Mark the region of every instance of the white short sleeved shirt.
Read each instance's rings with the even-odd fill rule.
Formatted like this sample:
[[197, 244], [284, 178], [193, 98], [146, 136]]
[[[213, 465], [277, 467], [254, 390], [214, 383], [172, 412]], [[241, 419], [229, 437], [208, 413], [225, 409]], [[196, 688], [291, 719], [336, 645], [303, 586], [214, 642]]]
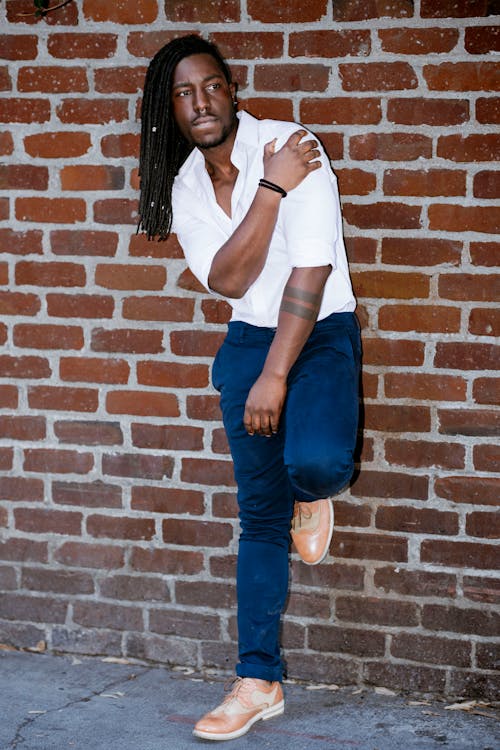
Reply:
[[[276, 327], [283, 290], [293, 268], [332, 265], [332, 271], [326, 283], [318, 320], [323, 319], [332, 313], [355, 310], [355, 302], [350, 281], [342, 231], [342, 221], [336, 180], [324, 151], [320, 148], [322, 167], [311, 173], [281, 201], [277, 220], [265, 265], [259, 276], [241, 299], [228, 299], [233, 311], [231, 320], [240, 320], [257, 326]], [[209, 291], [208, 278], [213, 259], [219, 249], [230, 237], [248, 212], [263, 174], [263, 153], [265, 144], [277, 137], [276, 150], [282, 146], [293, 132], [302, 127], [296, 123], [257, 119], [245, 112], [241, 112], [231, 160], [239, 171], [232, 195], [231, 218], [226, 214], [217, 202], [202, 152], [195, 148], [182, 166], [175, 180], [172, 194], [173, 212], [172, 231], [176, 233], [191, 271]]]

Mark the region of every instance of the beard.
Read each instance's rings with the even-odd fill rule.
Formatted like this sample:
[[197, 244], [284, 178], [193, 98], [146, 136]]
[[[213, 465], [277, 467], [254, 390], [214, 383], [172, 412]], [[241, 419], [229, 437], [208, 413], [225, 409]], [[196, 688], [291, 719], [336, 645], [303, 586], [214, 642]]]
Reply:
[[211, 139], [207, 139], [198, 141], [195, 137], [192, 140], [192, 145], [202, 150], [207, 150], [222, 145], [233, 132], [237, 126], [238, 121], [235, 112], [231, 121], [226, 125], [224, 125], [220, 134], [212, 136]]

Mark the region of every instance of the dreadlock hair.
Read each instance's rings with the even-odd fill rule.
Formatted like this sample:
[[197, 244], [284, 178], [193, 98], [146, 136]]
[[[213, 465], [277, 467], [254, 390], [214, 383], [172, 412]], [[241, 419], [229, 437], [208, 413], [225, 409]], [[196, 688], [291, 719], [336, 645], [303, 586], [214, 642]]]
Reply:
[[193, 34], [174, 39], [158, 51], [152, 60], [147, 71], [143, 95], [141, 118], [141, 136], [139, 172], [141, 183], [138, 231], [146, 231], [149, 240], [155, 237], [166, 239], [170, 233], [172, 224], [172, 189], [174, 181], [180, 167], [193, 148], [181, 134], [174, 120], [171, 104], [171, 89], [173, 74], [178, 63], [186, 57], [196, 54], [209, 54], [215, 59], [228, 83], [231, 83], [231, 74], [227, 65], [216, 46], [200, 37]]

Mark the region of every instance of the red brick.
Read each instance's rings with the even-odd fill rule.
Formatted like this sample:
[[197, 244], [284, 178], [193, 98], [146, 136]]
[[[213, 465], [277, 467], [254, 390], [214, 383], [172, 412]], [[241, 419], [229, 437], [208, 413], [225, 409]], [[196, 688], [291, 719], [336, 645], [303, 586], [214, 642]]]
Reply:
[[43, 440], [46, 435], [45, 417], [41, 417], [31, 416], [18, 416], [0, 415], [0, 437], [5, 439], [16, 440]]
[[12, 470], [13, 466], [13, 459], [14, 457], [13, 448], [4, 448], [0, 447], [0, 471], [5, 472], [3, 471], [8, 471]]
[[289, 56], [294, 57], [320, 57], [329, 58], [350, 56], [354, 55], [365, 56], [369, 55], [371, 47], [370, 34], [369, 30], [348, 30], [338, 31], [322, 29], [297, 32], [291, 32], [289, 40]]
[[387, 404], [365, 404], [365, 428], [390, 432], [428, 432], [430, 429], [430, 411], [428, 407], [418, 406]]
[[2, 34], [0, 38], [0, 58], [11, 60], [30, 60], [37, 58], [38, 48], [38, 41], [37, 36], [26, 34]]
[[215, 0], [206, 0], [201, 4], [195, 0], [169, 0], [165, 2], [165, 11], [167, 20], [173, 21], [205, 23], [231, 22], [240, 20], [240, 9], [238, 0], [225, 0], [222, 2]]
[[466, 532], [469, 536], [494, 539], [500, 537], [500, 515], [496, 512], [484, 512], [477, 511], [467, 514], [466, 521]]
[[423, 70], [424, 77], [430, 90], [461, 91], [485, 91], [490, 90], [494, 91], [499, 89], [498, 76], [498, 69], [495, 62], [471, 62], [443, 63], [436, 65], [424, 65]]
[[107, 165], [75, 165], [63, 167], [60, 172], [61, 186], [62, 190], [71, 190], [76, 191], [85, 190], [115, 190], [122, 189], [124, 185], [124, 168]]
[[74, 571], [56, 570], [48, 570], [36, 568], [23, 568], [21, 580], [22, 587], [39, 592], [51, 591], [50, 592], [74, 594], [93, 594], [95, 589], [93, 580], [91, 576], [87, 574]]
[[87, 517], [87, 531], [91, 536], [99, 538], [124, 539], [133, 540], [149, 540], [155, 535], [155, 523], [154, 519], [148, 519], [133, 517], [118, 516], [120, 517], [98, 514], [93, 514]]
[[438, 342], [436, 346], [436, 352], [434, 360], [434, 366], [454, 369], [469, 370], [479, 370], [500, 369], [500, 346], [485, 344], [453, 342], [441, 343]]
[[460, 308], [429, 305], [416, 307], [409, 305], [384, 305], [379, 312], [379, 329], [386, 330], [428, 332], [443, 332], [447, 333], [458, 332], [460, 328]]
[[385, 453], [386, 459], [392, 466], [403, 465], [415, 468], [434, 467], [449, 469], [459, 469], [465, 467], [465, 449], [462, 445], [451, 443], [440, 443], [421, 441], [405, 441], [399, 440], [387, 440], [385, 444]]
[[497, 233], [500, 229], [500, 211], [496, 208], [492, 208], [481, 206], [465, 206], [446, 204], [432, 204], [428, 210], [429, 222], [431, 230], [440, 230], [456, 232], [472, 231], [490, 233]]
[[335, 526], [366, 527], [370, 526], [371, 522], [371, 507], [366, 504], [354, 504], [351, 502], [344, 502], [336, 499], [334, 502], [335, 510]]
[[59, 421], [54, 424], [54, 432], [60, 443], [74, 443], [84, 445], [121, 445], [123, 442], [123, 435], [119, 424], [100, 421], [71, 421], [63, 422]]
[[340, 191], [341, 195], [366, 195], [375, 190], [376, 186], [376, 174], [355, 168], [353, 169], [341, 169], [336, 171]]
[[500, 122], [500, 98], [494, 97], [483, 98], [479, 97], [476, 101], [476, 117], [478, 122], [487, 124], [490, 123], [496, 123]]
[[[78, 512], [48, 509], [30, 508], [15, 508], [14, 513], [15, 525], [16, 529], [33, 533], [48, 533], [81, 535], [82, 514]], [[55, 469], [48, 467], [48, 471], [58, 470], [56, 465]]]
[[356, 263], [374, 263], [375, 261], [377, 248], [377, 243], [374, 238], [362, 237], [351, 237], [345, 237], [345, 242], [348, 256], [351, 262]]
[[114, 307], [114, 301], [112, 297], [103, 295], [69, 294], [47, 294], [47, 304], [48, 314], [53, 317], [88, 318], [112, 318]]
[[383, 51], [403, 55], [424, 55], [449, 52], [454, 49], [458, 41], [459, 35], [458, 29], [450, 28], [395, 28], [391, 29], [380, 29], [378, 33]]
[[500, 159], [500, 137], [496, 134], [473, 134], [465, 136], [456, 134], [452, 135], [443, 135], [438, 138], [437, 147], [437, 156], [459, 162], [494, 161]]
[[471, 642], [448, 638], [438, 638], [406, 633], [400, 633], [393, 636], [391, 644], [391, 654], [397, 658], [410, 660], [418, 662], [451, 665], [461, 667], [471, 666]]
[[147, 353], [160, 353], [164, 351], [162, 344], [163, 336], [163, 331], [159, 330], [119, 329], [114, 330], [94, 329], [92, 332], [92, 339], [91, 350], [101, 352], [123, 352], [144, 354]]
[[15, 274], [16, 284], [21, 285], [48, 286], [58, 286], [67, 287], [84, 286], [86, 281], [84, 266], [79, 264], [67, 262], [49, 262], [27, 261], [21, 261], [16, 264]]
[[496, 52], [500, 51], [500, 31], [498, 26], [484, 26], [468, 28], [465, 29], [465, 38], [464, 45], [466, 50], [471, 54], [483, 55], [492, 52]]
[[470, 312], [469, 325], [469, 331], [477, 335], [496, 336], [500, 335], [500, 309], [482, 308], [475, 308]]
[[492, 642], [488, 643], [477, 643], [476, 650], [477, 667], [485, 669], [491, 669], [492, 666], [498, 664], [500, 659], [499, 648], [498, 642]]
[[330, 68], [320, 64], [275, 64], [269, 65], [257, 65], [254, 74], [254, 86], [256, 91], [325, 91], [328, 85]]
[[428, 496], [428, 477], [424, 476], [418, 476], [405, 473], [364, 470], [354, 482], [351, 488], [351, 493], [357, 497], [407, 498], [413, 498], [422, 500], [426, 500]]
[[173, 460], [170, 456], [138, 454], [136, 453], [127, 454], [114, 454], [104, 455], [102, 461], [103, 473], [110, 476], [127, 477], [132, 477], [151, 480], [164, 480], [165, 477], [171, 477], [173, 470]]
[[2, 132], [0, 135], [0, 155], [8, 155], [12, 153], [14, 149], [14, 145], [11, 132]]
[[185, 490], [174, 488], [152, 487], [145, 486], [139, 487], [135, 485], [132, 489], [131, 508], [136, 510], [167, 514], [180, 514], [201, 515], [204, 511], [204, 498], [203, 493], [191, 490]]
[[132, 424], [132, 443], [135, 447], [148, 449], [197, 451], [203, 449], [203, 429], [190, 426], [172, 425], [162, 425]]
[[30, 165], [18, 164], [11, 164], [7, 165], [0, 165], [0, 190], [14, 189], [27, 190], [46, 190], [48, 186], [48, 171], [47, 167], [39, 167]]
[[229, 454], [230, 452], [226, 434], [224, 428], [221, 428], [213, 430], [212, 435], [212, 439], [211, 448], [214, 453], [219, 454]]
[[467, 384], [466, 380], [459, 376], [452, 376], [421, 373], [391, 372], [384, 375], [385, 395], [389, 398], [410, 398], [420, 400], [451, 401], [466, 401]]
[[177, 258], [184, 258], [183, 253], [175, 235], [171, 234], [167, 240], [161, 241], [148, 240], [146, 234], [134, 234], [130, 237], [129, 248], [129, 256], [134, 257]]
[[170, 594], [165, 579], [156, 577], [121, 575], [109, 576], [100, 583], [100, 591], [103, 596], [107, 598], [125, 600], [152, 601], [157, 601], [166, 602], [170, 601]]
[[213, 615], [207, 615], [194, 612], [188, 612], [184, 610], [174, 611], [169, 609], [168, 611], [160, 610], [150, 610], [150, 631], [177, 636], [180, 632], [185, 637], [193, 638], [202, 641], [207, 633], [216, 634], [220, 633], [219, 618]]
[[97, 264], [95, 272], [95, 283], [100, 286], [111, 289], [117, 289], [121, 290], [136, 289], [159, 290], [163, 289], [166, 283], [166, 269], [164, 266], [156, 265]]
[[413, 597], [420, 596], [454, 597], [456, 593], [456, 577], [451, 574], [440, 573], [417, 570], [406, 569], [399, 567], [388, 567], [376, 568], [374, 575], [374, 585], [386, 591]]
[[57, 386], [31, 386], [28, 391], [28, 403], [31, 408], [47, 410], [54, 410], [94, 412], [98, 409], [98, 391], [95, 389], [59, 387]]
[[[127, 298], [123, 302], [123, 309], [122, 314], [124, 318], [136, 320], [148, 320], [186, 322], [192, 322], [194, 313], [194, 300], [181, 298], [152, 296]], [[161, 276], [158, 275], [156, 283], [161, 283]], [[152, 274], [151, 279], [156, 281]], [[140, 283], [140, 278], [136, 281]], [[134, 265], [129, 268], [133, 269]]]
[[256, 117], [262, 119], [277, 119], [289, 121], [293, 121], [293, 103], [291, 99], [285, 98], [259, 97], [252, 97], [239, 100], [239, 110], [248, 111]]
[[473, 461], [475, 469], [481, 471], [494, 471], [496, 472], [500, 470], [500, 448], [496, 445], [475, 445], [473, 451]]
[[417, 196], [466, 195], [466, 171], [440, 169], [418, 170], [392, 169], [384, 171], [383, 190], [385, 195], [394, 196], [402, 195]]
[[164, 29], [156, 31], [133, 31], [128, 34], [127, 41], [127, 49], [131, 55], [138, 57], [143, 57], [150, 59], [166, 44], [178, 37], [193, 33], [199, 35], [199, 31], [192, 29], [184, 29], [181, 31], [174, 29]]
[[9, 73], [7, 66], [0, 66], [0, 91], [12, 91], [12, 79]]
[[212, 512], [215, 517], [230, 518], [237, 518], [238, 507], [236, 497], [234, 493], [226, 492], [220, 492], [218, 493], [214, 493], [212, 497]]
[[496, 171], [483, 171], [478, 173], [474, 176], [473, 193], [475, 197], [487, 199], [492, 199], [500, 197], [500, 172]]
[[339, 596], [336, 601], [336, 618], [340, 620], [398, 627], [405, 626], [413, 626], [417, 624], [417, 606], [411, 602], [404, 602], [391, 599], [381, 599], [373, 597], [362, 598], [347, 596]]
[[227, 609], [233, 609], [235, 605], [235, 587], [227, 585], [227, 582], [223, 583], [208, 583], [201, 581], [192, 582], [184, 581], [178, 581], [176, 584], [176, 601], [180, 604], [195, 604], [197, 606]]
[[28, 92], [37, 91], [49, 93], [87, 92], [89, 89], [86, 70], [84, 67], [66, 67], [44, 66], [33, 67], [28, 67], [20, 68], [18, 75], [18, 90], [21, 92]]
[[103, 93], [125, 93], [134, 94], [143, 89], [146, 71], [146, 67], [133, 67], [117, 66], [119, 67], [97, 69], [94, 74], [96, 91]]
[[364, 571], [363, 567], [355, 564], [341, 563], [336, 559], [333, 565], [325, 563], [320, 566], [308, 567], [297, 561], [292, 565], [292, 575], [293, 581], [303, 585], [325, 587], [329, 589], [352, 590], [362, 591], [364, 587]]
[[467, 542], [424, 539], [421, 545], [421, 562], [457, 567], [498, 570], [499, 556], [499, 549], [497, 545], [491, 544], [482, 544], [478, 542]]
[[483, 435], [487, 436], [496, 433], [498, 429], [500, 420], [496, 412], [492, 411], [468, 409], [442, 409], [438, 411], [438, 418], [440, 426], [439, 432], [443, 434], [462, 435]]
[[340, 531], [335, 532], [330, 550], [332, 556], [338, 558], [356, 558], [362, 560], [382, 560], [398, 562], [403, 562], [407, 560], [407, 539], [399, 536], [368, 533]]
[[498, 405], [500, 401], [500, 379], [496, 378], [478, 378], [474, 380], [473, 387], [473, 398], [477, 403]]
[[411, 65], [405, 62], [389, 62], [377, 63], [339, 63], [339, 73], [343, 89], [347, 91], [385, 91], [417, 88], [418, 82], [415, 72]]
[[54, 559], [65, 565], [85, 567], [100, 569], [110, 569], [123, 567], [124, 561], [124, 550], [120, 547], [114, 547], [101, 544], [92, 544], [77, 542], [66, 542], [54, 551]]
[[59, 223], [73, 223], [86, 220], [86, 207], [85, 203], [82, 199], [74, 198], [56, 198], [52, 199], [48, 198], [28, 197], [26, 198], [17, 198], [15, 202], [15, 208], [16, 218], [21, 221], [25, 221]]
[[353, 285], [358, 296], [364, 298], [396, 298], [409, 299], [429, 297], [429, 277], [423, 274], [415, 273], [402, 273], [386, 271], [362, 272], [352, 272]]
[[137, 224], [138, 215], [137, 211], [138, 203], [136, 199], [121, 199], [107, 199], [99, 200], [94, 203], [94, 221], [98, 223], [111, 224]]
[[439, 4], [431, 0], [422, 0], [421, 5], [421, 16], [424, 18], [471, 17], [487, 15], [487, 9], [485, 0], [440, 0]]
[[109, 231], [75, 230], [55, 230], [50, 233], [51, 248], [53, 253], [57, 255], [110, 256], [114, 256], [116, 252], [118, 241], [118, 237], [117, 233]]
[[66, 618], [67, 603], [63, 601], [46, 597], [36, 597], [31, 594], [27, 595], [13, 594], [4, 594], [2, 598], [2, 612], [4, 618], [16, 620], [25, 620], [31, 622], [63, 623]]
[[[35, 16], [33, 4], [30, 0], [7, 0], [7, 18], [10, 23], [25, 23], [34, 24], [39, 23], [39, 18]], [[53, 25], [74, 25], [78, 23], [78, 8], [76, 4], [70, 3], [61, 8], [55, 13], [49, 13], [44, 18], [44, 24]]]
[[117, 36], [113, 34], [83, 33], [67, 33], [53, 33], [49, 35], [47, 42], [48, 52], [52, 57], [66, 59], [76, 59], [87, 58], [92, 59], [109, 58], [113, 56], [116, 50]]
[[393, 366], [397, 365], [404, 366], [419, 365], [423, 363], [424, 357], [424, 350], [422, 342], [390, 339], [372, 338], [365, 337], [363, 345], [364, 355], [364, 363], [370, 365], [387, 366], [385, 365]]
[[93, 456], [89, 453], [78, 453], [77, 451], [67, 450], [39, 449], [26, 449], [24, 452], [24, 470], [27, 471], [53, 473], [73, 473], [84, 474], [89, 472], [92, 468], [94, 464]]
[[122, 508], [121, 489], [119, 486], [106, 484], [100, 480], [92, 482], [70, 482], [56, 481], [52, 483], [52, 498], [54, 503], [59, 504], [85, 507], [112, 508]]
[[0, 555], [2, 560], [18, 560], [24, 563], [29, 562], [48, 562], [48, 556], [47, 552], [48, 546], [47, 542], [37, 542], [26, 538], [16, 537], [18, 538], [5, 539], [0, 542]]
[[12, 124], [17, 123], [40, 123], [47, 122], [50, 118], [50, 101], [45, 99], [37, 98], [21, 98], [9, 97], [0, 100], [0, 122]]
[[85, 357], [61, 357], [60, 362], [60, 377], [62, 381], [77, 382], [102, 383], [120, 383], [125, 384], [128, 382], [130, 371], [130, 366], [125, 360], [115, 359], [108, 359]]
[[230, 305], [225, 300], [217, 299], [206, 299], [202, 301], [201, 306], [204, 317], [206, 323], [227, 323], [231, 316], [232, 311]]
[[230, 486], [234, 486], [234, 479], [232, 463], [228, 461], [191, 458], [182, 458], [181, 480], [190, 483], [202, 484], [211, 486], [215, 485]]
[[[326, 0], [314, 0], [304, 3], [299, 0], [290, 0], [285, 4], [270, 4], [263, 0], [248, 0], [248, 13], [253, 20], [268, 23], [298, 23], [319, 21], [327, 12], [327, 4]], [[204, 20], [205, 19], [185, 18], [183, 16], [182, 20]], [[238, 17], [226, 20], [239, 20], [239, 15]], [[210, 0], [210, 4], [215, 3], [214, 0]], [[177, 4], [181, 0], [175, 0]]]
[[388, 688], [393, 690], [407, 691], [413, 693], [444, 693], [446, 682], [446, 670], [439, 667], [433, 668], [425, 666], [415, 666], [405, 663], [389, 663], [385, 660], [381, 662], [372, 661], [365, 664], [363, 676], [365, 683]]
[[216, 44], [225, 58], [264, 59], [281, 57], [283, 53], [283, 34], [280, 32], [261, 32], [257, 31], [247, 32], [229, 32], [215, 32], [210, 34], [210, 41]]
[[[73, 606], [73, 621], [86, 627], [91, 628], [107, 628], [117, 630], [143, 631], [144, 627], [142, 612], [142, 608], [109, 604], [101, 602], [97, 603], [93, 601], [76, 601]], [[91, 0], [84, 0], [88, 2]]]
[[130, 156], [135, 157], [139, 157], [139, 148], [140, 138], [139, 134], [134, 134], [120, 134], [104, 136], [101, 141], [101, 149], [104, 156], [118, 158]]
[[[377, 124], [381, 119], [381, 111], [380, 98], [361, 98], [340, 97], [336, 98], [302, 98], [300, 105], [300, 122], [322, 124]], [[321, 133], [319, 137], [323, 140], [325, 134]]]
[[[25, 356], [17, 357], [9, 355], [0, 355], [0, 377], [40, 379], [50, 377], [52, 371], [48, 360], [42, 357], [34, 356]], [[4, 386], [7, 389], [12, 389], [12, 394], [17, 393], [12, 386]], [[6, 399], [5, 406], [9, 406], [10, 399]], [[10, 392], [6, 390], [5, 397]], [[14, 407], [16, 404], [16, 399], [14, 399]]]
[[[0, 220], [7, 220], [9, 217], [9, 198], [0, 198]], [[6, 279], [6, 275], [5, 271], [6, 267], [3, 265], [1, 273]]]
[[171, 349], [174, 354], [184, 356], [196, 356], [200, 357], [214, 356], [222, 343], [225, 336], [224, 332], [202, 331], [195, 330], [191, 331], [171, 331], [170, 338]]
[[78, 326], [61, 326], [46, 324], [33, 325], [29, 324], [18, 324], [14, 326], [13, 339], [16, 346], [21, 347], [47, 349], [79, 349], [83, 348], [84, 342], [82, 329]]
[[463, 588], [464, 596], [472, 600], [493, 604], [500, 604], [500, 587], [498, 581], [498, 577], [493, 578], [470, 576], [464, 576], [463, 581]]
[[73, 124], [105, 124], [113, 122], [122, 122], [128, 119], [128, 101], [121, 99], [104, 98], [100, 99], [78, 99], [66, 98], [56, 109], [56, 113], [59, 120], [64, 123]]
[[428, 158], [432, 155], [432, 142], [430, 138], [424, 135], [407, 133], [367, 133], [367, 134], [351, 136], [349, 150], [351, 158], [365, 160], [404, 161], [415, 160], [421, 157]]
[[137, 547], [132, 549], [130, 563], [131, 568], [135, 570], [157, 572], [164, 574], [181, 574], [192, 575], [200, 572], [203, 567], [203, 553], [198, 551], [185, 551], [177, 549], [155, 548], [150, 547], [148, 548]]
[[85, 19], [97, 22], [112, 22], [120, 24], [148, 24], [156, 21], [158, 10], [157, 3], [152, 0], [118, 0], [111, 4], [103, 0], [84, 0], [83, 7], [83, 12]]
[[[419, 266], [425, 266], [446, 264], [459, 265], [461, 260], [462, 243], [458, 241], [442, 239], [394, 237], [382, 237], [382, 262], [389, 264]], [[443, 315], [447, 310], [451, 316], [455, 308], [441, 307], [439, 314]], [[415, 311], [416, 307], [412, 306], [411, 310]]]
[[24, 139], [24, 146], [26, 151], [30, 156], [46, 158], [73, 157], [81, 156], [88, 152], [91, 147], [91, 143], [90, 134], [85, 132], [45, 132], [26, 136]]
[[180, 388], [186, 387], [191, 388], [198, 388], [208, 386], [208, 366], [204, 365], [186, 365], [175, 362], [166, 362], [144, 361], [137, 364], [137, 379], [139, 384], [154, 386]]
[[419, 228], [421, 224], [421, 206], [407, 204], [394, 202], [379, 202], [371, 204], [354, 204], [346, 203], [343, 207], [343, 212], [344, 218], [347, 223], [363, 229], [371, 229], [375, 228], [388, 229], [398, 229], [402, 228], [406, 229]]
[[375, 524], [377, 528], [390, 531], [397, 531], [420, 534], [427, 534], [456, 535], [458, 531], [458, 514], [454, 512], [445, 512], [430, 508], [417, 508], [409, 506], [380, 506], [377, 510], [375, 518]]
[[106, 409], [109, 414], [125, 414], [161, 417], [174, 417], [179, 416], [178, 400], [176, 394], [158, 392], [144, 391], [124, 391], [116, 390], [108, 393], [106, 397]]
[[336, 0], [333, 9], [333, 15], [334, 21], [344, 22], [347, 21], [361, 21], [366, 19], [383, 17], [404, 18], [413, 16], [413, 4], [407, 0], [394, 0], [390, 2], [379, 2], [376, 0]]
[[455, 503], [469, 503], [477, 505], [500, 505], [500, 499], [498, 496], [498, 480], [492, 477], [471, 477], [458, 476], [454, 477], [439, 477], [435, 483], [435, 491], [437, 496]]
[[220, 421], [222, 418], [220, 409], [218, 396], [205, 395], [203, 396], [188, 396], [186, 400], [187, 409], [186, 410], [187, 416], [191, 419], [199, 419], [205, 421]]
[[465, 100], [426, 98], [395, 98], [388, 101], [387, 117], [390, 122], [407, 125], [427, 125], [436, 126], [457, 125], [469, 121], [469, 102]]
[[0, 314], [5, 315], [21, 315], [30, 316], [34, 315], [39, 311], [41, 306], [39, 296], [32, 294], [27, 294], [11, 292], [0, 292]]
[[168, 544], [174, 544], [194, 546], [225, 547], [231, 542], [233, 535], [233, 526], [229, 523], [201, 521], [197, 520], [173, 519], [164, 519], [162, 525], [163, 541]]

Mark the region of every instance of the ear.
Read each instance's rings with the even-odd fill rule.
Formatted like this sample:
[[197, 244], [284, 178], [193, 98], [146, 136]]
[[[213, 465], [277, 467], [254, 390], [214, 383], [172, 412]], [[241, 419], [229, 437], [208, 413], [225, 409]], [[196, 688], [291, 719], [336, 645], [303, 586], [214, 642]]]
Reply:
[[229, 88], [231, 96], [233, 100], [235, 99], [237, 95], [237, 91], [238, 85], [236, 82], [232, 82], [229, 84]]

